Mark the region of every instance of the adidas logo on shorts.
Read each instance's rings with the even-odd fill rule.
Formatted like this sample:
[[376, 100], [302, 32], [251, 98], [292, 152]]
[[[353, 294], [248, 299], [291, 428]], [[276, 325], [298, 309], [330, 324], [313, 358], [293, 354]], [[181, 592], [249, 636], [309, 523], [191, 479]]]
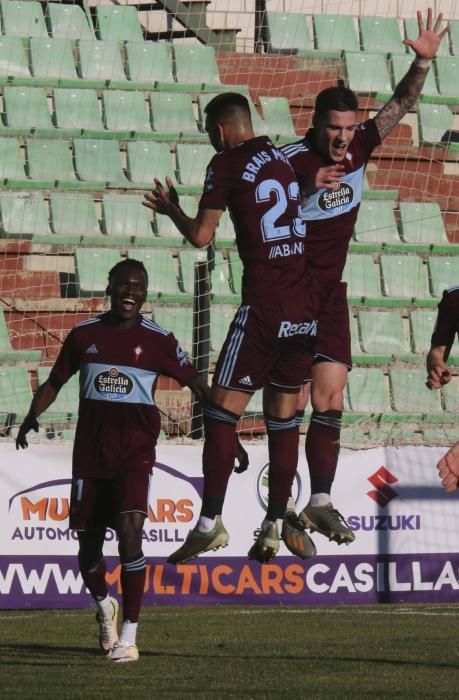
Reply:
[[98, 350], [95, 344], [92, 344], [88, 349], [87, 347], [86, 353], [89, 354], [97, 354], [98, 352]]
[[239, 384], [243, 384], [248, 386], [252, 386], [252, 381], [249, 375], [246, 375], [246, 376], [242, 378], [239, 380]]

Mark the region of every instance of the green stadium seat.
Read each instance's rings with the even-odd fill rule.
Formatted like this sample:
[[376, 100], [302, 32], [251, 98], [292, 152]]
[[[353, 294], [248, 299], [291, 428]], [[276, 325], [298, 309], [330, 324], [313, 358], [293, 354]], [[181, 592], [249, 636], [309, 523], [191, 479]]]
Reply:
[[104, 194], [102, 201], [102, 209], [103, 213], [102, 226], [104, 233], [111, 237], [116, 237], [116, 241], [130, 243], [132, 236], [138, 236], [153, 239], [153, 234], [149, 214], [149, 210], [142, 205], [143, 197], [139, 195]]
[[[423, 443], [444, 445], [446, 444], [449, 446], [459, 440], [459, 429], [454, 427], [444, 426], [446, 427], [431, 428], [427, 427], [423, 428]], [[446, 420], [447, 416], [445, 416]]]
[[1, 5], [1, 10], [3, 21], [3, 31], [6, 36], [29, 37], [48, 37], [48, 33], [42, 9], [40, 2], [33, 0], [22, 1], [10, 0], [2, 0]]
[[359, 20], [363, 51], [367, 52], [394, 53], [402, 54], [407, 52], [403, 42], [398, 21], [396, 17], [371, 16], [360, 16]]
[[297, 138], [293, 124], [288, 100], [284, 97], [259, 97], [259, 101], [263, 111], [263, 119], [265, 127], [265, 133], [270, 136], [282, 141], [286, 137], [292, 137]]
[[50, 136], [54, 135], [55, 129], [52, 123], [49, 111], [46, 92], [43, 88], [37, 87], [15, 86], [8, 86], [3, 89], [3, 97], [6, 127], [11, 135], [26, 135], [32, 132], [37, 135]]
[[413, 340], [413, 349], [415, 353], [426, 355], [429, 350], [431, 343], [431, 338], [436, 320], [436, 311], [429, 309], [413, 309], [410, 314], [411, 331]]
[[127, 58], [127, 71], [129, 80], [140, 84], [144, 84], [151, 89], [154, 87], [157, 89], [165, 87], [170, 90], [175, 89], [182, 89], [175, 83], [172, 71], [172, 63], [169, 52], [168, 44], [159, 42], [146, 42], [138, 43], [128, 42], [125, 46], [125, 50]]
[[229, 251], [228, 256], [228, 261], [230, 273], [231, 286], [235, 294], [239, 296], [241, 295], [242, 283], [243, 269], [241, 260], [238, 253], [234, 251]]
[[332, 14], [313, 14], [313, 21], [317, 48], [321, 51], [328, 51], [333, 50], [341, 52], [342, 50], [356, 52], [360, 50], [360, 45], [357, 31], [354, 24], [354, 20], [352, 16]]
[[28, 138], [26, 146], [28, 173], [31, 179], [37, 182], [41, 188], [53, 188], [57, 186], [61, 188], [74, 187], [78, 187], [78, 181], [73, 167], [72, 154], [67, 141], [62, 140], [47, 140]]
[[212, 46], [196, 44], [188, 45], [173, 44], [175, 68], [175, 74], [177, 83], [181, 83], [186, 85], [188, 90], [207, 90], [218, 91], [227, 87], [222, 85], [215, 56], [215, 51]]
[[64, 238], [70, 242], [79, 242], [83, 238], [83, 243], [92, 238], [101, 239], [102, 237], [94, 201], [91, 195], [81, 194], [57, 193], [53, 191], [50, 195], [50, 205], [51, 225], [54, 233]]
[[341, 447], [352, 448], [364, 447], [368, 447], [369, 440], [369, 436], [368, 432], [363, 428], [357, 428], [346, 426], [341, 430], [340, 437], [340, 443]]
[[66, 81], [74, 82], [78, 80], [71, 41], [67, 39], [33, 38], [30, 41], [30, 56], [32, 71], [34, 78], [42, 78], [47, 86], [56, 86], [60, 84], [64, 85]]
[[205, 262], [208, 258], [206, 249], [179, 251], [178, 255], [179, 265], [179, 280], [181, 288], [188, 294], [193, 295], [194, 293], [195, 267], [195, 263], [200, 262]]
[[377, 271], [374, 263], [373, 256], [368, 254], [349, 254], [347, 259], [342, 278], [348, 285], [348, 297], [368, 297], [372, 298], [381, 296]]
[[371, 355], [394, 356], [398, 357], [409, 355], [411, 351], [410, 339], [404, 329], [403, 320], [400, 314], [394, 311], [359, 311], [358, 315], [361, 333], [363, 351]]
[[291, 54], [303, 51], [309, 52], [314, 50], [314, 44], [309, 32], [305, 15], [301, 13], [287, 12], [273, 12], [269, 11], [266, 13], [268, 53], [280, 53]]
[[207, 135], [203, 134], [199, 131], [193, 107], [192, 99], [190, 94], [182, 93], [174, 93], [158, 91], [150, 92], [149, 98], [151, 107], [154, 133], [156, 138], [175, 139], [199, 136], [207, 141]]
[[217, 359], [227, 335], [229, 327], [233, 319], [238, 306], [222, 304], [217, 306], [211, 306], [210, 316], [211, 320], [210, 327], [211, 353], [210, 360], [215, 363]]
[[234, 225], [229, 214], [228, 210], [225, 210], [222, 215], [219, 222], [216, 233], [217, 243], [224, 241], [229, 241], [234, 244], [235, 242], [235, 234]]
[[41, 193], [33, 192], [0, 192], [1, 236], [4, 238], [25, 238], [39, 241], [42, 236], [53, 236], [49, 226], [49, 218], [45, 201]]
[[92, 89], [84, 89], [59, 88], [54, 90], [54, 104], [56, 125], [60, 131], [59, 135], [66, 136], [78, 136], [82, 134], [86, 136], [100, 136], [104, 131], [97, 93]]
[[191, 355], [193, 347], [193, 309], [191, 305], [179, 307], [167, 306], [155, 306], [153, 313], [153, 320], [161, 327], [172, 332], [177, 339], [184, 350]]
[[381, 269], [383, 294], [388, 297], [392, 297], [412, 299], [429, 299], [430, 295], [428, 283], [427, 267], [419, 256], [411, 254], [412, 255], [381, 255]]
[[118, 87], [116, 80], [122, 83], [127, 81], [122, 62], [119, 43], [113, 41], [79, 40], [78, 44], [80, 59], [80, 65], [81, 77], [87, 82], [87, 87], [104, 87], [115, 82], [114, 87]]
[[93, 181], [103, 183], [107, 183], [111, 186], [121, 188], [125, 188], [132, 186], [124, 175], [118, 141], [113, 139], [108, 140], [92, 139], [74, 139], [74, 153], [75, 167], [78, 177], [84, 181]]
[[[48, 410], [41, 414], [40, 419], [40, 424], [55, 423], [76, 422], [78, 416], [79, 396], [80, 391], [79, 382], [79, 372], [77, 372], [61, 388], [55, 400]], [[39, 367], [37, 370], [37, 378], [40, 386], [48, 379], [51, 368], [47, 367]]]
[[18, 183], [27, 188], [27, 177], [25, 173], [19, 142], [16, 138], [0, 138], [0, 180], [9, 183]]
[[457, 415], [459, 412], [459, 385], [457, 381], [457, 377], [452, 377], [451, 381], [446, 385], [442, 387], [442, 391], [444, 398], [445, 411], [455, 414], [454, 415], [451, 422], [457, 422]]
[[444, 245], [449, 243], [446, 233], [440, 208], [437, 203], [400, 202], [400, 219], [402, 236], [405, 242], [417, 244], [433, 244]]
[[[394, 89], [398, 85], [409, 69], [413, 61], [413, 55], [404, 54], [402, 55], [397, 55], [393, 54], [391, 58], [393, 74], [393, 85]], [[433, 69], [432, 67], [428, 72], [422, 89], [422, 99], [429, 98], [433, 101], [437, 98], [439, 94]]]
[[349, 404], [352, 411], [362, 413], [386, 413], [390, 411], [390, 406], [389, 393], [385, 383], [385, 379], [383, 371], [377, 368], [355, 368], [348, 374], [348, 379], [347, 388], [349, 396]]
[[389, 371], [391, 391], [393, 402], [393, 408], [395, 411], [407, 414], [433, 414], [441, 412], [441, 396], [440, 392], [430, 391], [425, 387], [426, 373], [425, 368], [412, 368], [406, 369], [398, 368], [394, 368]]
[[77, 248], [75, 252], [75, 280], [79, 290], [79, 296], [84, 297], [96, 297], [105, 296], [108, 279], [108, 273], [111, 268], [121, 260], [119, 251], [107, 248], [91, 248]]
[[0, 83], [5, 83], [10, 78], [14, 83], [16, 78], [26, 80], [31, 78], [30, 70], [23, 43], [20, 37], [14, 37], [0, 36]]
[[228, 266], [226, 260], [221, 252], [217, 251], [215, 254], [215, 262], [214, 267], [211, 272], [211, 298], [214, 303], [218, 303], [231, 302], [235, 297], [230, 286]]
[[42, 350], [24, 349], [14, 349], [11, 344], [9, 333], [4, 314], [3, 309], [0, 309], [0, 363], [33, 362], [37, 362], [41, 360]]
[[358, 242], [369, 243], [402, 243], [398, 231], [392, 203], [387, 201], [362, 201], [354, 230], [355, 238]]
[[159, 298], [166, 303], [191, 303], [192, 297], [179, 289], [177, 275], [174, 258], [170, 251], [159, 248], [149, 249], [136, 248], [128, 251], [128, 257], [135, 258], [143, 262], [148, 272], [149, 279], [148, 292], [148, 300]]
[[459, 284], [459, 260], [456, 254], [455, 256], [429, 256], [428, 262], [429, 274], [431, 282], [431, 291], [434, 297], [442, 297], [443, 291]]
[[350, 309], [349, 319], [349, 323], [351, 335], [351, 351], [353, 356], [360, 355], [362, 354], [361, 344], [360, 346], [359, 332], [357, 318], [353, 314]]
[[215, 153], [214, 149], [210, 146], [202, 144], [188, 144], [178, 143], [176, 149], [176, 157], [180, 183], [190, 188], [198, 188], [202, 191], [207, 166]]
[[137, 10], [135, 7], [109, 4], [99, 4], [95, 6], [96, 16], [96, 32], [99, 39], [104, 40], [117, 42], [121, 41], [144, 42], [143, 31], [138, 18]]
[[388, 95], [392, 94], [392, 88], [385, 58], [382, 54], [362, 52], [360, 53], [345, 51], [345, 62], [347, 74], [348, 85], [353, 91], [363, 94], [383, 93]]
[[[405, 38], [414, 40], [418, 37], [419, 33], [418, 22], [416, 17], [410, 18], [404, 18]], [[450, 54], [449, 37], [446, 35], [440, 43], [439, 47], [436, 54], [438, 58], [438, 56], [449, 56]], [[414, 53], [410, 47], [409, 50], [412, 60], [414, 57]]]
[[0, 369], [0, 417], [4, 424], [8, 415], [13, 419], [15, 424], [20, 424], [27, 414], [33, 397], [27, 368], [23, 367], [3, 366]]
[[145, 134], [146, 133], [151, 133], [151, 127], [149, 117], [148, 108], [143, 92], [120, 90], [106, 90], [102, 92], [102, 102], [106, 128], [112, 132], [116, 132], [117, 138], [128, 138], [135, 133]]
[[441, 95], [453, 98], [456, 104], [459, 102], [459, 57], [457, 56], [453, 58], [443, 57], [436, 58], [436, 66], [439, 84], [439, 88]]
[[88, 17], [84, 9], [78, 5], [74, 4], [66, 4], [55, 2], [49, 2], [46, 7], [46, 14], [50, 27], [50, 33], [52, 37], [72, 40], [83, 39], [96, 39], [92, 25], [88, 21]]
[[459, 55], [459, 20], [449, 20], [450, 31], [451, 53], [452, 55], [457, 56]]
[[157, 177], [164, 182], [166, 176], [175, 177], [175, 170], [168, 144], [164, 143], [155, 143], [148, 141], [129, 141], [126, 148], [127, 168], [130, 179], [138, 188], [152, 190], [154, 183], [154, 178]]
[[454, 116], [448, 106], [443, 105], [420, 103], [418, 107], [418, 117], [420, 141], [429, 144], [436, 143], [440, 143], [446, 131], [452, 128]]
[[[186, 240], [176, 227], [169, 217], [156, 213], [155, 218], [156, 229], [158, 236], [158, 243], [170, 245], [183, 245]], [[180, 195], [180, 206], [185, 213], [192, 218], [196, 216], [198, 208], [198, 201], [195, 196], [185, 195]]]

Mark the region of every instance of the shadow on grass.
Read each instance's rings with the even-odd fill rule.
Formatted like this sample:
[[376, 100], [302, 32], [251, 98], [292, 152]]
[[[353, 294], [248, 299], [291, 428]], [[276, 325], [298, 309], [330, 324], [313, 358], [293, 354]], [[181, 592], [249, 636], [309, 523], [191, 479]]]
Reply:
[[[277, 650], [271, 654], [240, 654], [226, 653], [222, 647], [217, 647], [212, 653], [211, 658], [215, 660], [220, 659], [228, 659], [244, 661], [262, 660], [316, 662], [320, 665], [334, 663], [367, 663], [379, 666], [408, 667], [426, 667], [459, 670], [459, 662], [453, 663], [404, 659], [394, 659], [378, 657], [328, 655], [326, 659], [322, 656], [307, 654], [279, 654]], [[0, 644], [0, 665], [23, 664], [30, 665], [34, 661], [39, 665], [57, 666], [70, 657], [79, 656], [91, 656], [104, 660], [105, 656], [96, 647], [68, 646], [57, 646], [44, 644], [26, 643], [12, 643], [8, 644]], [[156, 658], [195, 659], [202, 661], [205, 657], [204, 653], [192, 653], [169, 651], [157, 651], [141, 650], [141, 659]], [[53, 659], [51, 664], [45, 657], [49, 657]]]

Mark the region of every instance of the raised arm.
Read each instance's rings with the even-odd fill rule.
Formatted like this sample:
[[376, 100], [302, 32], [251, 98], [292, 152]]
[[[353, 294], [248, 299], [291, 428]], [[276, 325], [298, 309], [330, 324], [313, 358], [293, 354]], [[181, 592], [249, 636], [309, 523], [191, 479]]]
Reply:
[[223, 211], [210, 209], [200, 209], [196, 217], [192, 218], [186, 215], [180, 207], [177, 193], [170, 178], [166, 178], [167, 192], [159, 180], [155, 179], [156, 189], [151, 193], [145, 194], [145, 200], [142, 204], [160, 214], [168, 216], [174, 223], [185, 238], [194, 246], [200, 248], [209, 244], [213, 237]]
[[417, 40], [406, 39], [403, 43], [413, 49], [416, 55], [413, 62], [408, 71], [396, 87], [393, 96], [381, 109], [376, 116], [375, 120], [381, 139], [384, 139], [409, 110], [415, 105], [421, 93], [431, 63], [436, 54], [441, 41], [449, 32], [449, 25], [440, 31], [443, 16], [440, 12], [432, 30], [432, 8], [428, 9], [426, 27], [424, 24], [421, 11], [417, 12], [419, 35]]

